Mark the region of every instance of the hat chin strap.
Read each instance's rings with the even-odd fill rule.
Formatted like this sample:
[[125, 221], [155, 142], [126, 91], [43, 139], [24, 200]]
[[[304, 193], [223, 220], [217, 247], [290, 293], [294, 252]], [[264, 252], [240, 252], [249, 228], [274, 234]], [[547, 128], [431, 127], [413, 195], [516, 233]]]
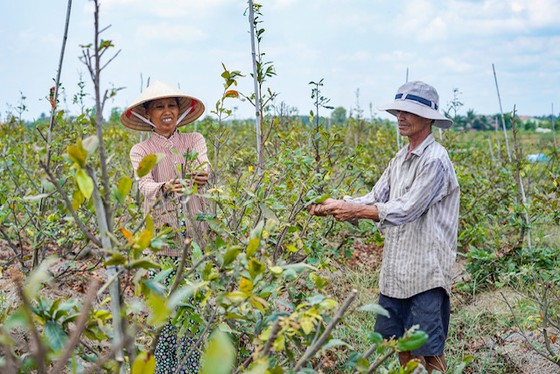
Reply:
[[143, 116], [137, 113], [133, 110], [132, 109], [131, 113], [142, 121], [151, 126], [154, 128], [156, 127], [152, 122]]
[[177, 123], [178, 124], [190, 113], [193, 108], [192, 106], [190, 107], [178, 118]]
[[[138, 118], [142, 121], [154, 128], [156, 128], [156, 126], [149, 120], [143, 116], [137, 113], [136, 113], [133, 109], [132, 114]], [[193, 107], [190, 107], [178, 118], [177, 123], [178, 124], [191, 112], [192, 108]]]

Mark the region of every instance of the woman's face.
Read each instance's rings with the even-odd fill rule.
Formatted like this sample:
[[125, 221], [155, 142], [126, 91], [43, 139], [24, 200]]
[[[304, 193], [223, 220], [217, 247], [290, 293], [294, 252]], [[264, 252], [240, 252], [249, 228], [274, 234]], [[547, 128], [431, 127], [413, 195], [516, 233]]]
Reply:
[[146, 116], [155, 126], [155, 131], [159, 134], [168, 138], [173, 134], [176, 128], [179, 114], [178, 98], [164, 98], [162, 99], [157, 99], [150, 102], [146, 110]]

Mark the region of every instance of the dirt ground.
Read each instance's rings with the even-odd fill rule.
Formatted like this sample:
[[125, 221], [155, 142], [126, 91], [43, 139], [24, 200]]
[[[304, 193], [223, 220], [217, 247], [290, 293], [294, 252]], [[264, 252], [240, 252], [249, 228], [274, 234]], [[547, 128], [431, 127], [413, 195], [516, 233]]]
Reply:
[[[508, 362], [516, 369], [512, 374], [553, 374], [560, 373], [560, 368], [542, 357], [529, 347], [528, 340], [534, 342], [542, 342], [542, 335], [532, 333], [524, 335], [520, 333], [505, 332], [499, 339], [486, 337], [482, 337], [482, 344], [486, 345], [487, 356], [499, 355], [506, 357]], [[90, 280], [94, 277], [103, 281], [107, 278], [105, 271], [97, 259], [88, 258], [78, 260], [57, 258], [49, 269], [51, 275], [57, 279], [43, 289], [42, 293], [50, 298], [84, 298]], [[0, 240], [0, 306], [14, 305], [19, 302], [15, 285], [21, 278], [21, 268], [19, 262], [14, 260], [14, 254], [5, 241]], [[499, 289], [501, 290], [479, 293], [467, 304], [462, 304], [464, 312], [473, 314], [488, 313], [496, 315], [501, 315], [510, 313], [508, 306], [504, 298], [512, 305], [519, 299], [520, 295], [509, 289]], [[381, 258], [381, 253], [379, 249], [366, 246], [361, 246], [350, 261], [361, 266], [368, 265], [378, 265]], [[457, 263], [455, 280], [459, 281], [468, 276], [462, 263]], [[557, 341], [554, 348], [560, 351], [560, 345]]]
[[[518, 369], [514, 373], [527, 374], [555, 374], [560, 373], [560, 367], [546, 359], [531, 348], [530, 344], [536, 344], [540, 346], [543, 352], [545, 351], [543, 333], [532, 331], [506, 331], [502, 335], [491, 337], [483, 337], [487, 350], [488, 360], [498, 355], [502, 356], [508, 363], [512, 367]], [[464, 311], [468, 314], [475, 315], [486, 313], [505, 319], [511, 317], [510, 307], [516, 304], [523, 296], [511, 289], [503, 288], [503, 289], [481, 293], [474, 298], [472, 303], [467, 306]], [[560, 345], [558, 341], [551, 346], [555, 352], [560, 352]], [[558, 336], [558, 331], [549, 330], [549, 334]]]

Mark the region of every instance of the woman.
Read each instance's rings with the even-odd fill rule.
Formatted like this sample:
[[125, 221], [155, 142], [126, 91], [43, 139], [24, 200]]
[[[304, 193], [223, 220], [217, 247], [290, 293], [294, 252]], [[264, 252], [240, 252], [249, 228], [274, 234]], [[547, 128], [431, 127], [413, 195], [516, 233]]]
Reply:
[[[202, 115], [205, 108], [201, 101], [163, 83], [156, 80], [126, 110], [121, 116], [121, 123], [132, 129], [142, 131], [152, 131], [148, 139], [133, 146], [129, 154], [135, 172], [146, 155], [155, 154], [160, 159], [148, 174], [137, 179], [139, 189], [144, 198], [143, 210], [151, 215], [156, 226], [160, 227], [169, 226], [176, 235], [175, 244], [159, 252], [161, 262], [176, 263], [186, 246], [182, 244], [187, 239], [191, 239], [201, 244], [205, 239], [208, 225], [196, 219], [198, 213], [204, 212], [205, 200], [195, 194], [185, 194], [185, 191], [199, 190], [206, 185], [210, 170], [205, 139], [200, 133], [181, 133], [176, 129], [194, 121]], [[155, 350], [156, 366], [156, 373], [166, 373], [175, 372], [178, 365], [188, 351], [193, 339], [184, 335], [179, 343], [177, 339], [177, 327], [169, 323], [162, 330]], [[182, 367], [180, 373], [198, 372], [198, 351], [194, 349]]]

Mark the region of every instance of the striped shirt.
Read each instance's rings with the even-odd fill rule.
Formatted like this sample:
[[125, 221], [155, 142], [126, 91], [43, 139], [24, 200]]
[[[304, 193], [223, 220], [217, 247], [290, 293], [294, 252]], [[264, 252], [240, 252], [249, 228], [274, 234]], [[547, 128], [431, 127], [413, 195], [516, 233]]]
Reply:
[[[196, 215], [205, 210], [207, 203], [202, 197], [190, 195], [185, 203], [185, 197], [177, 194], [164, 194], [162, 188], [167, 181], [175, 179], [181, 179], [184, 174], [188, 180], [190, 171], [199, 170], [210, 171], [210, 166], [208, 160], [206, 143], [204, 137], [198, 133], [181, 133], [177, 131], [168, 139], [154, 132], [148, 139], [133, 146], [130, 152], [130, 157], [135, 173], [143, 158], [150, 154], [157, 154], [163, 157], [146, 176], [140, 178], [136, 177], [139, 189], [144, 198], [143, 208], [145, 213], [150, 213], [157, 227], [168, 226], [175, 230], [180, 230], [183, 226], [185, 235], [199, 242], [200, 235], [205, 235], [207, 231], [206, 223], [196, 220]], [[181, 251], [165, 249], [158, 254], [173, 256], [179, 256]], [[189, 159], [189, 155], [196, 154], [196, 158]], [[185, 218], [180, 218], [182, 212]]]
[[398, 152], [373, 188], [371, 192], [364, 196], [356, 198], [345, 196], [344, 200], [359, 204], [374, 205], [378, 208], [380, 220], [378, 226], [385, 238], [382, 263], [379, 282], [380, 291], [383, 295], [395, 298], [404, 299], [434, 288], [442, 287], [450, 294], [452, 279], [452, 270], [456, 256], [460, 190], [453, 166], [444, 147], [436, 141], [431, 133], [420, 145], [413, 150], [407, 160], [408, 145]]

